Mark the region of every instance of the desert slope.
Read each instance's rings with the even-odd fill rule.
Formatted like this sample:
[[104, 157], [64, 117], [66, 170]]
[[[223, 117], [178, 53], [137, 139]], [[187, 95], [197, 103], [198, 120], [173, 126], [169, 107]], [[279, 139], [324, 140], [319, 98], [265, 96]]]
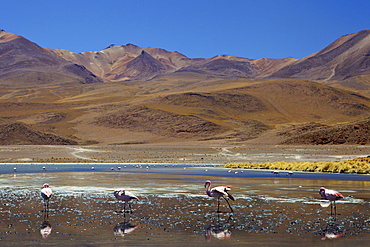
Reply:
[[[224, 55], [220, 55], [209, 58], [189, 58], [178, 52], [172, 52], [156, 48], [143, 48], [130, 44], [122, 46], [112, 45], [98, 52], [75, 53], [59, 49], [45, 49], [20, 36], [0, 31], [0, 135], [4, 139], [3, 144], [32, 144], [39, 143], [62, 144], [107, 144], [176, 143], [186, 142], [197, 143], [258, 143], [271, 144], [288, 143], [335, 144], [342, 143], [369, 144], [370, 83], [368, 66], [369, 30], [341, 37], [324, 49], [303, 59], [288, 58], [280, 59], [253, 59]], [[328, 142], [320, 141], [327, 139], [331, 134], [334, 139]], [[13, 126], [13, 134], [9, 135], [9, 126]]]
[[370, 73], [370, 30], [365, 30], [357, 33], [343, 36], [325, 48], [318, 52], [298, 60], [293, 63], [282, 68], [270, 76], [273, 78], [296, 78], [316, 80], [342, 80], [347, 78]]

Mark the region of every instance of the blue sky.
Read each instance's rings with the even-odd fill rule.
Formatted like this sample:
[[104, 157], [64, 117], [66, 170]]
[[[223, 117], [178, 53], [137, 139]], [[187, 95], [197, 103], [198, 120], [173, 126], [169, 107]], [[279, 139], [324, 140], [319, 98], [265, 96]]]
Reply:
[[364, 0], [201, 0], [103, 0], [61, 0], [14, 0], [1, 2], [0, 11], [0, 27], [6, 31], [20, 35], [46, 48], [59, 48], [77, 52], [102, 50], [111, 44], [122, 45], [130, 43], [143, 47], [163, 48], [169, 51], [177, 51], [191, 58], [201, 57], [208, 58], [223, 54], [238, 56], [254, 59], [263, 58], [279, 58], [290, 57], [301, 58], [322, 49], [341, 36], [370, 28], [370, 0]]

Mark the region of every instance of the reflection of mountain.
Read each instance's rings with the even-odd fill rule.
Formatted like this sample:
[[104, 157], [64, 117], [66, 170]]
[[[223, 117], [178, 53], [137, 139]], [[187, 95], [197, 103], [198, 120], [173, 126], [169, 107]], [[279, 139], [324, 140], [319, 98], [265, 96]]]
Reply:
[[139, 227], [140, 224], [134, 225], [133, 225], [129, 222], [121, 222], [116, 225], [113, 230], [115, 235], [117, 236], [121, 236], [123, 237], [128, 234], [132, 233], [135, 229]]

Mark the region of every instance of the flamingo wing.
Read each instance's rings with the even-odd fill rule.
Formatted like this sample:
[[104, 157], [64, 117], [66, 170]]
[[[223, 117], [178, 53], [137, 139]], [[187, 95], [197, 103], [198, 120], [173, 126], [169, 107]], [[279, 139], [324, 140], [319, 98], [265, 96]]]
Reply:
[[216, 187], [212, 189], [212, 193], [216, 193], [220, 195], [221, 196], [226, 196], [230, 198], [231, 200], [235, 200], [234, 197], [227, 191], [231, 190], [231, 186], [219, 186], [217, 187]]
[[128, 191], [125, 191], [125, 195], [130, 197], [130, 199], [135, 199], [139, 201], [140, 201], [140, 199], [132, 193]]
[[320, 193], [323, 199], [329, 200], [332, 201], [340, 199], [344, 199], [345, 197], [340, 193], [338, 191], [325, 189], [325, 191], [321, 191]]
[[336, 198], [337, 199], [344, 199], [345, 197], [340, 193], [336, 191], [335, 190], [336, 194], [335, 192], [334, 195]]
[[49, 199], [52, 195], [52, 190], [49, 188], [43, 188], [41, 191], [41, 196], [45, 199]]

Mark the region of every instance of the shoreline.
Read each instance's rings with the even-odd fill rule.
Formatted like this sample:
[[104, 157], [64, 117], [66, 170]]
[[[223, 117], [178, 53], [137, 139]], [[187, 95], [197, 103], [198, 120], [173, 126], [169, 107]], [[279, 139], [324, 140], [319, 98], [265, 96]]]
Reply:
[[[195, 166], [188, 164], [178, 164], [148, 163], [144, 165], [143, 163], [119, 163], [88, 163], [77, 166], [73, 163], [64, 164], [64, 163], [11, 163], [7, 164], [2, 164], [5, 166], [0, 166], [0, 174], [12, 174], [16, 176], [18, 174], [42, 174], [65, 173], [93, 173], [121, 174], [130, 173], [153, 174], [181, 175], [226, 177], [231, 178], [256, 178], [279, 179], [310, 179], [339, 180], [370, 181], [370, 174], [356, 174], [334, 173], [295, 171], [292, 175], [288, 174], [289, 170], [278, 170], [280, 173], [278, 175], [271, 173], [277, 170], [266, 169], [255, 169], [233, 168], [227, 168], [220, 165], [216, 166], [213, 164]], [[16, 171], [13, 170], [15, 166]]]

